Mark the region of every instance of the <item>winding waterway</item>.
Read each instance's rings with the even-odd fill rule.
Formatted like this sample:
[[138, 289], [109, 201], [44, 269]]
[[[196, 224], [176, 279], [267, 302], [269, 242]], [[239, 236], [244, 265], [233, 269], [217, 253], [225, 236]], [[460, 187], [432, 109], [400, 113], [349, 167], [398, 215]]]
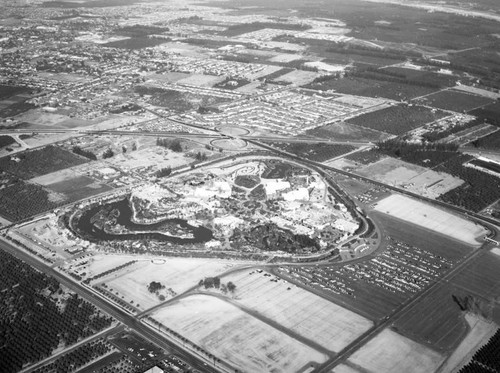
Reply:
[[[82, 215], [75, 224], [76, 231], [83, 233], [86, 237], [95, 241], [132, 240], [151, 239], [178, 244], [186, 244], [207, 242], [213, 238], [213, 234], [211, 230], [202, 226], [196, 227], [189, 224], [186, 220], [180, 219], [167, 219], [151, 224], [140, 224], [132, 221], [133, 211], [129, 204], [128, 198], [107, 204], [105, 206], [97, 205], [86, 211]], [[97, 214], [104, 209], [116, 210], [120, 213], [116, 218], [116, 224], [125, 227], [129, 233], [116, 234], [105, 231], [92, 222], [92, 218]], [[170, 235], [166, 233], [160, 233], [167, 226], [170, 228], [177, 227], [185, 234], [189, 234], [193, 238], [184, 238]]]

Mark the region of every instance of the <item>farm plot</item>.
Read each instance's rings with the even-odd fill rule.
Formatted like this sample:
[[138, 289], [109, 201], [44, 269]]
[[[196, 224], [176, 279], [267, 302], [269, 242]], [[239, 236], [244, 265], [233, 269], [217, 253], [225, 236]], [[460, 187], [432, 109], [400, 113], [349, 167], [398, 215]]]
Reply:
[[367, 128], [385, 132], [396, 135], [400, 135], [419, 127], [450, 115], [448, 113], [438, 110], [434, 110], [421, 106], [410, 106], [396, 105], [386, 108], [365, 114], [349, 119], [348, 122], [354, 124]]
[[0, 168], [4, 170], [12, 173], [24, 179], [28, 179], [56, 171], [88, 162], [88, 160], [73, 154], [61, 148], [50, 145], [40, 149], [24, 152], [16, 155], [18, 160], [6, 157], [0, 159]]
[[500, 274], [498, 270], [500, 263], [500, 256], [496, 255], [493, 253], [485, 253], [471, 263], [454, 276], [451, 283], [471, 295], [481, 298], [487, 302], [491, 300], [496, 299], [500, 296]]
[[481, 244], [478, 239], [486, 235], [487, 231], [485, 228], [471, 221], [462, 218], [445, 211], [432, 206], [404, 196], [394, 194], [377, 203], [375, 210], [386, 213], [392, 216], [442, 234], [454, 239], [473, 246], [478, 246]]
[[269, 142], [270, 145], [279, 149], [316, 162], [323, 162], [350, 152], [356, 149], [354, 146], [345, 144], [310, 143], [309, 144], [301, 143]]
[[217, 357], [243, 372], [298, 372], [311, 362], [322, 363], [327, 360], [327, 356], [311, 348], [245, 313], [234, 306], [214, 297], [205, 295], [193, 295], [176, 302], [154, 313], [153, 318], [182, 335]]
[[[473, 143], [475, 147], [486, 149], [495, 149], [495, 150], [500, 148], [500, 131], [497, 131], [489, 135], [476, 140]], [[500, 112], [499, 115], [500, 117]]]
[[419, 301], [411, 308], [394, 322], [393, 328], [402, 334], [416, 341], [433, 346], [433, 348], [443, 351], [449, 351], [456, 348], [468, 331], [468, 326], [464, 318], [464, 314], [457, 303], [453, 300], [454, 290], [448, 285], [442, 285], [435, 289], [429, 294]]
[[477, 116], [480, 118], [483, 118], [487, 120], [487, 122], [498, 125], [500, 125], [500, 119], [499, 121], [500, 111], [500, 102], [496, 102], [491, 104], [484, 107], [478, 109], [472, 110], [469, 114]]
[[[234, 294], [234, 301], [276, 322], [306, 338], [319, 344], [329, 350], [338, 352], [374, 325], [371, 321], [351, 311], [337, 305], [279, 278], [272, 276], [266, 272], [253, 271], [249, 272], [247, 270], [224, 277], [224, 280], [233, 282], [237, 287]], [[336, 315], [332, 319], [331, 315]]]
[[[143, 262], [137, 263], [132, 270], [126, 268], [122, 271], [100, 279], [98, 284], [106, 283], [108, 289], [113, 289], [112, 293], [116, 293], [128, 302], [133, 301], [139, 309], [147, 309], [161, 302], [160, 298], [167, 299], [174, 295], [185, 291], [197, 284], [199, 280], [207, 276], [214, 276], [232, 267], [235, 263], [234, 261], [185, 259], [175, 258], [170, 258], [163, 261]], [[148, 286], [152, 281], [159, 282], [166, 287], [157, 294], [148, 291]]]
[[[387, 184], [397, 185], [426, 197], [435, 198], [463, 184], [462, 180], [443, 172], [438, 172], [393, 158], [384, 158], [376, 162], [369, 164], [356, 170], [358, 174], [369, 177]], [[358, 162], [367, 162], [373, 159], [376, 159], [376, 155], [370, 154], [375, 152], [367, 152], [353, 153], [354, 160]]]
[[488, 104], [493, 102], [493, 100], [485, 97], [454, 90], [445, 90], [429, 95], [417, 100], [419, 104], [423, 104], [445, 110], [449, 110], [457, 112], [465, 112]]
[[436, 91], [435, 88], [422, 87], [420, 86], [395, 83], [386, 82], [362, 78], [346, 77], [346, 78], [331, 80], [313, 82], [305, 87], [320, 90], [334, 90], [340, 93], [351, 94], [372, 97], [383, 97], [394, 100], [405, 100], [425, 95]]
[[96, 182], [95, 180], [85, 176], [79, 176], [74, 178], [50, 184], [47, 185], [47, 188], [57, 193], [65, 196], [66, 201], [76, 201], [98, 194], [112, 190], [112, 188], [104, 184]]
[[51, 210], [57, 207], [60, 200], [57, 200], [47, 189], [35, 184], [25, 182], [21, 180], [16, 180], [6, 187], [0, 190], [0, 214], [9, 221], [16, 221], [24, 219], [37, 214]]
[[378, 335], [351, 356], [349, 361], [362, 367], [370, 372], [398, 373], [402, 372], [423, 373], [435, 372], [445, 358], [442, 355], [420, 344], [414, 342], [388, 329], [386, 329]]

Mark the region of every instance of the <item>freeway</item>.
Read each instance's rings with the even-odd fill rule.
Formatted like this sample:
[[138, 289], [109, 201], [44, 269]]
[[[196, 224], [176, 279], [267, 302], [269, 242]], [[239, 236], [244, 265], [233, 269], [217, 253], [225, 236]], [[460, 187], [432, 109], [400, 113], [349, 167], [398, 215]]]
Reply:
[[167, 339], [164, 335], [152, 329], [143, 323], [134, 316], [109, 303], [105, 300], [89, 289], [73, 281], [49, 266], [15, 246], [4, 238], [0, 238], [0, 248], [28, 264], [34, 268], [54, 278], [83, 298], [113, 317], [128, 328], [135, 331], [138, 335], [162, 348], [175, 354], [182, 358], [193, 367], [207, 373], [216, 373], [220, 371], [207, 365], [201, 360]]

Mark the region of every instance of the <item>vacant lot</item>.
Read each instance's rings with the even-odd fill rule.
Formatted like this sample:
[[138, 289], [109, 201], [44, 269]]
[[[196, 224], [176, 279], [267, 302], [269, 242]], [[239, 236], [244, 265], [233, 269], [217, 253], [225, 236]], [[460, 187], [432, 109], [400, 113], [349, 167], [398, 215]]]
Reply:
[[235, 301], [253, 310], [308, 339], [317, 343], [329, 350], [337, 352], [341, 350], [373, 325], [371, 321], [353, 312], [348, 310], [281, 279], [264, 272], [250, 271], [246, 270], [223, 278], [233, 283], [237, 286], [234, 297]]
[[204, 295], [193, 295], [162, 309], [152, 316], [164, 325], [172, 329], [234, 367], [243, 372], [296, 372], [312, 362], [322, 363], [327, 360], [327, 356], [318, 352], [296, 340], [247, 314], [235, 307], [215, 297]]
[[426, 107], [418, 106], [395, 105], [391, 107], [361, 115], [357, 117], [349, 119], [348, 122], [365, 127], [385, 132], [396, 135], [400, 135], [431, 122], [449, 115], [449, 114], [439, 110], [432, 110]]
[[377, 203], [375, 210], [386, 213], [392, 216], [412, 223], [439, 233], [473, 246], [479, 246], [481, 243], [477, 240], [486, 234], [486, 230], [482, 226], [425, 203], [400, 195], [394, 194]]
[[31, 178], [70, 167], [85, 163], [88, 161], [81, 157], [55, 146], [50, 145], [40, 149], [20, 153], [16, 155], [18, 160], [6, 157], [0, 159], [0, 168], [4, 170], [12, 173], [24, 179], [31, 179]]
[[398, 373], [404, 372], [421, 373], [425, 373], [434, 372], [439, 366], [444, 359], [442, 355], [408, 339], [388, 329], [386, 329], [378, 335], [351, 356], [348, 360], [362, 367], [371, 372]]
[[456, 111], [457, 112], [465, 112], [493, 102], [493, 100], [485, 97], [453, 90], [444, 90], [439, 92], [418, 100], [419, 103], [422, 104], [435, 107], [440, 109]]

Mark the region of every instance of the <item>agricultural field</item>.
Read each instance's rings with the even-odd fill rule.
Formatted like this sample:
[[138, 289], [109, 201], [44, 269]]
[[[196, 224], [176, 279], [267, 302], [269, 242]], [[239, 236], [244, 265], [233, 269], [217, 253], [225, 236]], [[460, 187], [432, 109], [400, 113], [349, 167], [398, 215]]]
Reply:
[[[220, 97], [208, 95], [207, 94], [184, 91], [180, 89], [174, 89], [174, 87], [163, 88], [149, 85], [138, 85], [134, 87], [134, 93], [144, 96], [148, 104], [164, 108], [175, 113], [181, 113], [203, 106], [216, 105], [229, 100]], [[192, 77], [184, 78], [187, 82], [194, 80], [199, 84], [201, 80], [205, 75], [200, 75], [200, 78]], [[219, 79], [214, 80], [212, 76], [209, 84], [216, 84]], [[202, 81], [208, 81], [204, 77]]]
[[461, 293], [456, 291], [453, 287], [446, 284], [443, 284], [434, 289], [428, 294], [417, 302], [407, 311], [394, 322], [392, 326], [394, 330], [417, 342], [425, 344], [439, 351], [448, 352], [456, 348], [468, 332], [468, 325], [464, 317], [464, 313], [453, 297]]
[[115, 41], [110, 42], [100, 45], [104, 48], [117, 48], [133, 50], [141, 49], [145, 48], [154, 47], [162, 44], [168, 42], [168, 39], [149, 38], [145, 36], [138, 36]]
[[475, 158], [466, 154], [460, 154], [435, 168], [436, 171], [442, 171], [453, 175], [465, 181], [462, 185], [440, 196], [439, 199], [467, 209], [476, 212], [483, 210], [500, 199], [500, 181], [498, 177], [474, 168], [468, 166], [465, 164]]
[[5, 314], [1, 328], [3, 337], [2, 356], [0, 360], [0, 371], [5, 372], [20, 371], [24, 365], [37, 362], [51, 355], [59, 348], [72, 345], [81, 339], [88, 337], [112, 324], [112, 319], [100, 311], [94, 306], [59, 284], [56, 280], [34, 269], [27, 264], [5, 252], [0, 250], [0, 270], [1, 282], [5, 290], [1, 292], [0, 298]]
[[333, 158], [335, 158], [347, 153], [354, 151], [357, 148], [351, 145], [341, 144], [313, 143], [306, 144], [304, 143], [296, 143], [292, 142], [288, 143], [282, 142], [271, 142], [265, 141], [271, 146], [307, 159], [318, 162], [323, 162]]
[[30, 179], [34, 177], [46, 174], [88, 162], [85, 158], [77, 156], [57, 146], [49, 145], [43, 148], [35, 150], [31, 150], [16, 154], [15, 159], [11, 157], [4, 157], [0, 159], [0, 168], [6, 171], [14, 174], [23, 179]]
[[10, 183], [7, 187], [0, 189], [0, 207], [1, 205], [0, 215], [10, 221], [19, 221], [34, 215], [54, 209], [61, 203], [62, 199], [56, 193], [38, 185], [19, 180], [16, 180]]
[[455, 90], [451, 89], [447, 90], [444, 90], [434, 94], [429, 95], [419, 99], [414, 100], [416, 104], [430, 106], [445, 110], [449, 110], [462, 113], [484, 106], [493, 102], [493, 100], [485, 97]]
[[[222, 281], [230, 281], [236, 285], [236, 289], [232, 295], [233, 303], [240, 305], [261, 315], [311, 341], [331, 351], [336, 352], [340, 351], [350, 343], [373, 326], [371, 321], [353, 312], [268, 273], [254, 270], [250, 271], [246, 270], [222, 277]], [[334, 319], [330, 316], [334, 314]]]
[[486, 122], [499, 126], [500, 126], [500, 122], [499, 118], [500, 114], [500, 102], [496, 102], [478, 109], [473, 110], [468, 114], [474, 115], [482, 119], [486, 120]]
[[390, 66], [382, 69], [382, 71], [394, 74], [394, 76], [414, 82], [433, 85], [438, 85], [443, 87], [454, 86], [458, 78], [455, 76], [450, 74], [446, 74], [429, 71], [402, 67]]
[[393, 100], [401, 101], [405, 101], [435, 92], [437, 89], [433, 88], [374, 80], [355, 77], [346, 77], [341, 79], [321, 81], [314, 82], [303, 87], [322, 91], [333, 90], [339, 93], [373, 97], [382, 97]]
[[449, 114], [439, 110], [434, 110], [421, 106], [416, 106], [397, 105], [349, 119], [348, 122], [354, 124], [364, 127], [397, 135], [401, 135], [409, 131], [449, 115]]
[[282, 372], [296, 372], [313, 363], [324, 363], [327, 359], [327, 355], [321, 353], [239, 309], [235, 306], [213, 296], [205, 295], [192, 295], [173, 303], [153, 313], [153, 318], [169, 328], [179, 333], [202, 348], [233, 367], [242, 372], [249, 372], [272, 371], [277, 373]]
[[500, 148], [500, 131], [497, 131], [493, 133], [486, 136], [473, 141], [470, 145], [474, 147], [475, 148], [488, 149], [495, 150]]
[[44, 186], [49, 190], [55, 193], [65, 202], [77, 201], [91, 196], [112, 190], [112, 188], [89, 177], [80, 174], [72, 169], [63, 169], [65, 170], [58, 171], [31, 179], [30, 182]]
[[444, 356], [427, 347], [413, 341], [389, 329], [385, 329], [379, 334], [351, 356], [348, 361], [357, 365], [370, 372], [398, 373], [402, 372], [425, 373], [434, 372], [444, 360]]
[[402, 220], [408, 221], [414, 224], [450, 237], [451, 238], [473, 246], [478, 246], [483, 243], [480, 240], [487, 234], [487, 230], [478, 224], [427, 204], [401, 195], [394, 194], [376, 204], [375, 210], [385, 213]]
[[[102, 288], [105, 283], [104, 289], [136, 307], [142, 311], [152, 307], [185, 291], [198, 284], [199, 280], [205, 277], [213, 277], [239, 264], [232, 261], [173, 258], [163, 259], [145, 260], [139, 261], [118, 271], [92, 281], [91, 284]], [[108, 263], [108, 256], [101, 256], [78, 268], [80, 272], [85, 271], [89, 275], [107, 267], [102, 268], [101, 260]], [[152, 281], [161, 283], [165, 288], [157, 292], [148, 292], [148, 286]], [[122, 261], [113, 255], [109, 259], [118, 266]], [[126, 262], [135, 259], [129, 256]]]
[[[396, 185], [426, 197], [435, 198], [463, 184], [463, 180], [443, 172], [438, 172], [416, 165], [390, 157], [392, 158], [384, 158], [356, 169], [356, 173], [390, 185]], [[348, 159], [360, 163], [374, 161], [379, 155], [373, 151], [355, 153]]]
[[378, 131], [351, 124], [344, 122], [339, 123], [333, 123], [318, 127], [307, 131], [306, 134], [320, 138], [341, 141], [363, 141], [376, 142], [385, 140], [391, 136], [383, 132]]
[[15, 86], [0, 84], [0, 100], [4, 100], [16, 95], [30, 92], [30, 89], [26, 87], [22, 86]]
[[12, 137], [7, 135], [0, 135], [0, 148], [6, 147], [10, 145], [16, 144], [16, 140]]
[[500, 296], [500, 275], [498, 269], [500, 262], [500, 256], [493, 253], [486, 252], [482, 255], [474, 259], [470, 264], [451, 278], [451, 284], [459, 289], [464, 293], [471, 295], [479, 301], [484, 303], [483, 311], [487, 311], [487, 316], [492, 317], [488, 313], [493, 311], [492, 307], [499, 309], [496, 303], [491, 302]]

